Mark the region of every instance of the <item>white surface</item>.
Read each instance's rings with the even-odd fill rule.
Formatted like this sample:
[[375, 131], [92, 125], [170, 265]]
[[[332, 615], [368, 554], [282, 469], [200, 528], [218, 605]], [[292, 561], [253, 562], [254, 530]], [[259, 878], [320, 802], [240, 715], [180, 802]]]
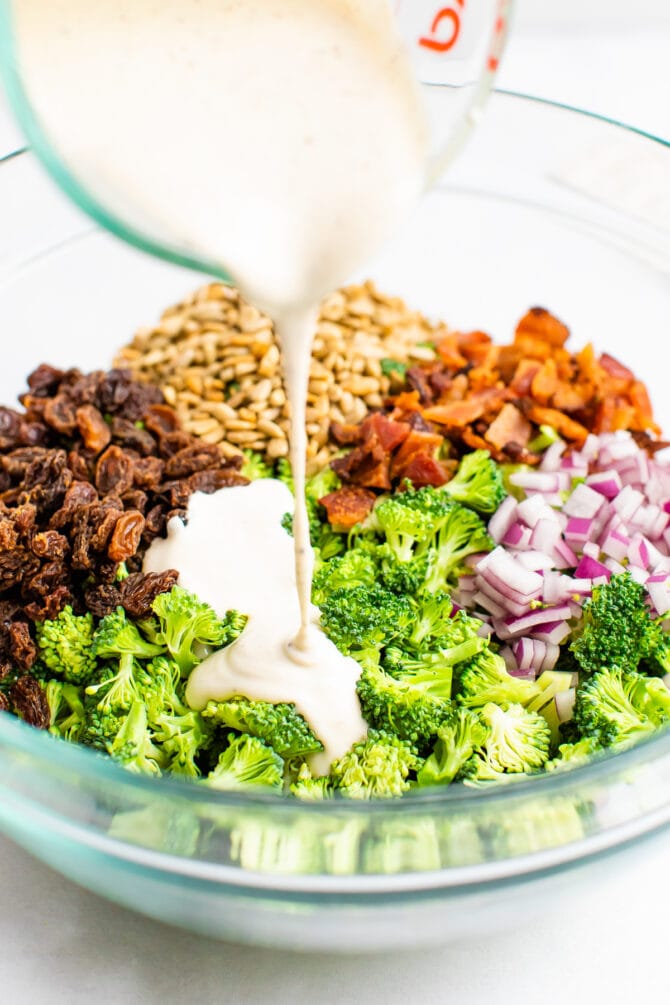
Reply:
[[[0, 889], [1, 1001], [10, 1005], [68, 1005], [96, 1001], [99, 1005], [173, 1003], [317, 1003], [451, 1003], [467, 1005], [505, 1005], [525, 1001], [531, 1003], [648, 1003], [667, 1000], [667, 905], [670, 900], [670, 844], [646, 848], [640, 862], [596, 898], [576, 901], [570, 915], [545, 917], [539, 925], [490, 940], [483, 945], [465, 945], [404, 958], [383, 956], [349, 958], [279, 954], [218, 944], [165, 928], [108, 904], [70, 884], [0, 838]], [[516, 35], [509, 48], [501, 76], [501, 85], [584, 106], [670, 137], [668, 94], [670, 86], [668, 7], [664, 0], [636, 4], [597, 0], [521, 0]], [[0, 107], [0, 155], [17, 147], [16, 131], [6, 123]]]

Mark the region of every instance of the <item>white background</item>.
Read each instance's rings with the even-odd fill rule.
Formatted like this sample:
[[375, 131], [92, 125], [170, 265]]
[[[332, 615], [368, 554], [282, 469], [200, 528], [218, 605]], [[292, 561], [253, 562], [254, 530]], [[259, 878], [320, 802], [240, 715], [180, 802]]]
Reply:
[[[523, 926], [495, 939], [402, 957], [339, 957], [284, 954], [219, 944], [171, 930], [110, 905], [68, 883], [0, 837], [0, 1001], [5, 1005], [155, 1003], [235, 1003], [370, 1003], [494, 1005], [518, 1002], [585, 1005], [664, 1002], [668, 1000], [667, 953], [670, 894], [670, 844], [653, 852], [593, 898], [588, 890], [562, 916], [548, 915], [531, 930]], [[500, 73], [501, 86], [558, 100], [605, 114], [670, 139], [670, 5], [664, 0], [519, 0], [515, 29]], [[0, 156], [21, 145], [21, 139], [3, 107], [0, 96]]]

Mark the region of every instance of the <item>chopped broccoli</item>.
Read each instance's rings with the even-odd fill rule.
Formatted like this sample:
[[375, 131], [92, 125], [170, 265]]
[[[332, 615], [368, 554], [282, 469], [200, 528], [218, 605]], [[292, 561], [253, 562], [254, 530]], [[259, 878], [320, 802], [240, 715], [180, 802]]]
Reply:
[[321, 607], [321, 624], [326, 634], [344, 654], [351, 655], [360, 660], [362, 654], [374, 654], [382, 646], [403, 635], [412, 621], [412, 606], [409, 598], [397, 595], [379, 585], [337, 589], [324, 600]]
[[371, 726], [391, 733], [418, 746], [423, 750], [451, 715], [452, 705], [450, 699], [433, 694], [421, 687], [414, 687], [410, 679], [398, 679], [371, 661], [364, 665], [357, 685], [357, 689], [364, 717]]
[[209, 702], [201, 714], [207, 720], [256, 737], [262, 740], [283, 758], [305, 757], [310, 754], [323, 750], [323, 745], [314, 735], [306, 721], [297, 711], [294, 704], [281, 703], [273, 704], [263, 701], [253, 701], [243, 697], [236, 697], [224, 702]]
[[332, 798], [333, 794], [332, 784], [329, 776], [313, 777], [309, 769], [308, 765], [304, 763], [301, 768], [295, 781], [291, 784], [290, 789], [291, 794], [302, 800], [311, 801], [321, 801], [327, 799]]
[[358, 743], [346, 754], [332, 765], [330, 777], [336, 790], [351, 798], [362, 799], [400, 795], [409, 788], [408, 775], [420, 766], [421, 762], [413, 745], [387, 732], [381, 731], [371, 731], [366, 739]]
[[109, 748], [109, 753], [131, 771], [147, 774], [161, 774], [161, 768], [165, 766], [165, 758], [161, 750], [154, 744], [151, 731], [148, 724], [146, 708], [142, 700], [137, 699], [132, 702], [129, 710]]
[[576, 694], [574, 721], [582, 736], [590, 738], [603, 746], [629, 744], [656, 730], [656, 723], [646, 712], [658, 714], [659, 706], [649, 694], [647, 687], [655, 678], [646, 678], [634, 672], [627, 673], [615, 666], [597, 671], [579, 685]]
[[477, 751], [469, 763], [468, 778], [483, 781], [498, 780], [503, 773], [517, 774], [533, 772], [541, 768], [549, 758], [550, 730], [545, 720], [538, 713], [530, 712], [519, 704], [511, 704], [504, 710], [492, 702], [485, 705], [479, 712], [481, 720], [488, 729], [488, 735], [481, 749]]
[[93, 654], [100, 661], [114, 661], [114, 665], [104, 664], [86, 688], [86, 694], [99, 696], [98, 707], [101, 711], [129, 710], [135, 698], [141, 698], [148, 681], [148, 675], [140, 660], [153, 658], [162, 652], [162, 647], [149, 642], [141, 635], [135, 624], [128, 619], [123, 608], [118, 607], [116, 611], [102, 619], [93, 638]]
[[488, 730], [480, 721], [476, 714], [464, 708], [459, 708], [454, 711], [453, 717], [438, 730], [436, 743], [433, 751], [422, 766], [417, 775], [417, 781], [420, 786], [438, 785], [447, 784], [457, 778], [464, 769], [476, 750], [480, 748], [487, 738]]
[[74, 614], [71, 606], [67, 604], [55, 619], [36, 623], [35, 628], [40, 660], [54, 674], [73, 684], [88, 682], [96, 669], [97, 661], [92, 651], [93, 637], [95, 631], [93, 617], [90, 613], [78, 616]]
[[245, 734], [237, 736], [231, 733], [229, 737], [229, 744], [220, 755], [216, 766], [208, 775], [204, 782], [217, 789], [227, 790], [257, 786], [267, 787], [276, 790], [281, 790], [283, 781], [283, 759], [259, 738]]
[[148, 655], [157, 655], [166, 648], [179, 666], [182, 675], [186, 676], [210, 651], [227, 645], [239, 635], [246, 623], [246, 617], [235, 611], [228, 612], [223, 618], [219, 617], [210, 605], [200, 600], [192, 593], [175, 584], [170, 591], [158, 595], [151, 606], [159, 621], [151, 635], [160, 646], [156, 652]]
[[418, 544], [432, 538], [434, 530], [435, 515], [428, 507], [424, 508], [416, 504], [417, 493], [411, 490], [385, 498], [374, 507], [375, 525], [380, 528], [392, 553], [399, 562], [404, 563], [408, 562], [414, 557], [414, 550]]
[[646, 592], [644, 586], [638, 583], [627, 573], [613, 575], [609, 583], [594, 588], [592, 596], [584, 605], [582, 622], [577, 635], [571, 643], [570, 647], [583, 671], [590, 673], [605, 668], [619, 667], [623, 670], [635, 670], [641, 659], [646, 659], [662, 642], [662, 629], [651, 617], [646, 602]]
[[495, 703], [504, 707], [513, 704], [527, 705], [542, 692], [535, 682], [513, 677], [507, 671], [504, 659], [490, 649], [486, 649], [465, 666], [460, 675], [458, 683], [458, 701], [463, 705], [473, 708], [480, 708], [490, 703]]
[[[454, 612], [454, 606], [450, 595], [441, 591], [436, 592], [420, 595], [414, 602], [415, 619], [406, 639], [410, 645], [419, 648], [430, 643], [432, 647], [447, 649], [467, 643], [471, 643], [471, 656], [488, 647], [488, 641], [478, 635], [483, 623], [463, 611]], [[462, 655], [461, 660], [469, 657]]]
[[586, 737], [571, 743], [561, 743], [558, 748], [558, 756], [545, 764], [545, 771], [561, 771], [570, 769], [586, 763], [602, 748], [596, 739], [590, 737]]
[[74, 684], [53, 679], [46, 683], [45, 691], [50, 713], [50, 721], [49, 730], [52, 734], [77, 743], [80, 740], [84, 726], [85, 710], [80, 688]]
[[250, 450], [243, 450], [244, 460], [240, 473], [245, 477], [252, 481], [258, 479], [272, 477], [273, 471], [261, 454]]
[[378, 567], [374, 559], [367, 550], [355, 547], [340, 555], [322, 563], [315, 573], [312, 586], [312, 599], [315, 604], [321, 605], [331, 593], [339, 589], [350, 588], [357, 586], [373, 586], [377, 580]]
[[490, 514], [494, 513], [507, 494], [504, 487], [502, 471], [486, 450], [476, 450], [463, 457], [455, 477], [444, 486], [444, 491], [457, 501], [481, 513]]

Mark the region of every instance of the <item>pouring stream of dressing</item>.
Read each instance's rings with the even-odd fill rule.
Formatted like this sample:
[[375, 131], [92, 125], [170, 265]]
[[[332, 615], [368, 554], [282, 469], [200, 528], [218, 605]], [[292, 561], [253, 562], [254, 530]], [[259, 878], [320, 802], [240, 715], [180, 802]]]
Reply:
[[[255, 548], [257, 530], [247, 524], [247, 554], [239, 550], [231, 567], [226, 562], [226, 540], [215, 546], [219, 528], [210, 524], [210, 547], [198, 553], [208, 565], [207, 575], [196, 569], [195, 548], [177, 547], [178, 533], [151, 548], [145, 568], [178, 567], [181, 581], [223, 612], [225, 605], [250, 613], [249, 624], [235, 644], [204, 661], [189, 681], [188, 699], [197, 705], [242, 693], [251, 698], [296, 702], [326, 747], [320, 770], [366, 732], [355, 694], [356, 664], [342, 656], [313, 623], [310, 596], [313, 557], [305, 501], [305, 415], [311, 341], [319, 299], [342, 282], [397, 230], [419, 197], [425, 181], [429, 131], [421, 97], [388, 0], [96, 0], [14, 0], [14, 27], [26, 91], [45, 133], [63, 160], [102, 204], [166, 243], [229, 269], [245, 294], [276, 319], [291, 411], [291, 460], [295, 485], [295, 573], [283, 586], [298, 603], [292, 606], [276, 593], [261, 606], [249, 595], [246, 606], [233, 590], [246, 562], [259, 578], [264, 572]], [[233, 489], [223, 489], [221, 516], [209, 512], [209, 520], [232, 519], [226, 533], [239, 538], [244, 510]], [[198, 538], [201, 503], [194, 498], [185, 534]], [[271, 519], [253, 507], [255, 484], [244, 490], [259, 521]], [[206, 588], [215, 572], [227, 589]], [[267, 577], [286, 576], [265, 564]]]

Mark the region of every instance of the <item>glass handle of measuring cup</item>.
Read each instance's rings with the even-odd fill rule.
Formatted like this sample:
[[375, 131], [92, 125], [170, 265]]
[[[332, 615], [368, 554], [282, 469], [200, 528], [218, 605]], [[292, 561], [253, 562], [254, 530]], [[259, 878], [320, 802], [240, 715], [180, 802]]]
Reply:
[[512, 11], [512, 0], [394, 0], [396, 19], [424, 95], [432, 133], [431, 156], [427, 179], [428, 186], [437, 179], [457, 154], [481, 115], [487, 98], [492, 89], [507, 35]]

